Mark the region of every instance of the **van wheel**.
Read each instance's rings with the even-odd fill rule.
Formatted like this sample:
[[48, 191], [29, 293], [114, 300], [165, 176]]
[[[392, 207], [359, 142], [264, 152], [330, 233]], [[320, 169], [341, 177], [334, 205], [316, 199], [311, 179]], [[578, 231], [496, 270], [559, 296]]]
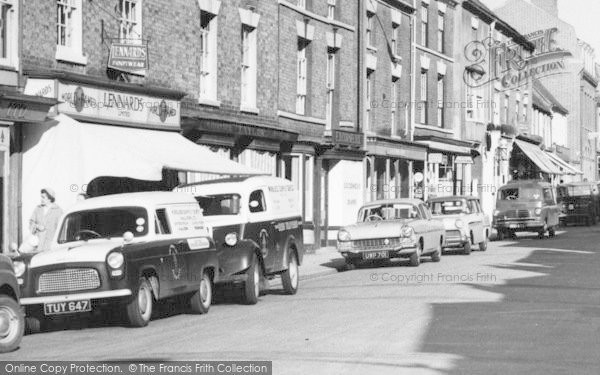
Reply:
[[298, 262], [296, 254], [293, 250], [288, 253], [288, 265], [287, 269], [283, 272], [281, 276], [282, 280], [283, 288], [286, 294], [292, 295], [297, 293], [299, 282], [299, 277]]
[[139, 279], [137, 290], [132, 299], [126, 306], [126, 315], [129, 324], [134, 327], [145, 327], [149, 322], [152, 314], [153, 306], [152, 288], [149, 282], [144, 276]]
[[463, 253], [465, 255], [470, 255], [471, 253], [471, 242], [469, 241], [467, 241], [464, 246]]
[[244, 284], [243, 297], [243, 301], [245, 304], [252, 305], [257, 303], [259, 298], [260, 290], [260, 272], [261, 270], [257, 255], [253, 254], [251, 264], [246, 273], [247, 278]]
[[0, 296], [0, 353], [5, 353], [15, 350], [20, 344], [24, 331], [25, 323], [23, 314], [18, 303], [13, 299], [7, 296]]
[[487, 249], [488, 244], [488, 240], [486, 238], [484, 241], [479, 243], [479, 249], [481, 252], [485, 252]]
[[205, 314], [209, 311], [212, 301], [212, 281], [208, 273], [204, 272], [202, 276], [198, 290], [191, 296], [190, 301], [191, 309], [193, 313], [200, 314]]

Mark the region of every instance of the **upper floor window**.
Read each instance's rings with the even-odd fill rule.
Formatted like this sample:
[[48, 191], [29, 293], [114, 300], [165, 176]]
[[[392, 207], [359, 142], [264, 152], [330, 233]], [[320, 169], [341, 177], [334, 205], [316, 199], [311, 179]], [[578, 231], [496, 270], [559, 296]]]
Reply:
[[241, 37], [242, 41], [242, 54], [241, 77], [241, 107], [256, 108], [257, 78], [257, 50], [256, 29], [246, 25], [242, 25], [242, 33]]
[[199, 53], [199, 67], [200, 73], [199, 80], [200, 85], [199, 96], [201, 100], [208, 100], [217, 101], [217, 15], [202, 10], [200, 16]]
[[529, 99], [529, 95], [526, 93], [525, 92], [523, 99], [523, 107], [522, 120], [523, 122], [527, 122], [528, 120], [528, 111]]
[[445, 21], [444, 14], [440, 12], [438, 15], [438, 27], [437, 44], [437, 48], [438, 52], [442, 53], [446, 52], [444, 51], [445, 35]]
[[391, 135], [397, 135], [397, 125], [398, 117], [397, 119], [398, 95], [397, 97], [398, 91], [398, 83], [399, 79], [396, 77], [392, 77], [391, 88], [390, 103], [391, 103], [390, 107], [391, 113]]
[[394, 55], [398, 55], [398, 45], [399, 29], [399, 25], [398, 25], [394, 23], [392, 26], [391, 46], [392, 52]]
[[438, 98], [437, 103], [437, 115], [438, 127], [443, 127], [445, 119], [444, 114], [444, 103], [445, 91], [444, 76], [438, 74], [437, 91]]
[[297, 0], [297, 6], [304, 9], [306, 8], [306, 0]]
[[18, 9], [18, 2], [15, 0], [0, 0], [0, 65], [15, 67], [16, 68], [18, 57], [18, 52], [17, 48], [18, 40], [18, 19], [17, 15]]
[[374, 47], [375, 42], [374, 37], [374, 24], [375, 14], [370, 12], [367, 12], [366, 33], [366, 42], [368, 47]]
[[426, 47], [428, 47], [428, 17], [429, 19], [428, 11], [428, 7], [424, 4], [422, 4], [421, 11], [421, 44]]
[[335, 19], [336, 7], [336, 0], [327, 0], [328, 6], [328, 19], [333, 20]]
[[141, 0], [120, 0], [118, 8], [119, 20], [119, 38], [125, 43], [129, 43], [136, 44], [141, 43], [142, 33], [142, 7]]
[[336, 68], [336, 54], [334, 51], [330, 50], [327, 55], [327, 84], [327, 101], [326, 126], [328, 130], [332, 128], [333, 119], [334, 99], [335, 82]]
[[55, 59], [60, 60], [83, 64], [87, 63], [82, 51], [82, 0], [57, 0], [56, 4], [57, 8], [56, 31], [57, 49]]
[[428, 104], [427, 102], [428, 98], [428, 86], [427, 71], [422, 69], [420, 77], [420, 100], [421, 102], [420, 121], [421, 124], [427, 124], [428, 118], [427, 120]]
[[367, 70], [366, 81], [365, 90], [366, 88], [366, 103], [365, 107], [366, 111], [364, 120], [365, 124], [364, 128], [366, 131], [370, 131], [372, 126], [372, 105], [371, 105], [373, 98], [373, 85], [374, 71], [370, 70]]
[[308, 43], [302, 39], [298, 39], [297, 60], [297, 85], [296, 108], [296, 113], [302, 115], [306, 115], [307, 78], [308, 69], [307, 64], [307, 53]]

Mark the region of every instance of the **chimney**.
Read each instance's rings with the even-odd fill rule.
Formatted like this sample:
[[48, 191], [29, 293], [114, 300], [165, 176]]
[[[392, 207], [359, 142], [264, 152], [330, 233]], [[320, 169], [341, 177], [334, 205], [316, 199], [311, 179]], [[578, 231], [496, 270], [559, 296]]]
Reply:
[[546, 11], [546, 12], [555, 16], [558, 16], [558, 8], [557, 1], [559, 0], [531, 0], [532, 3]]

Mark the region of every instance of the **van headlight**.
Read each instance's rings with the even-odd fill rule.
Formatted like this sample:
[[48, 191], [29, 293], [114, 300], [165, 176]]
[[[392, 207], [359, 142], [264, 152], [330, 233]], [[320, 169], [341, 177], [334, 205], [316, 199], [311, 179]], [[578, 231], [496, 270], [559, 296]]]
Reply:
[[113, 252], [108, 255], [107, 260], [107, 264], [113, 269], [117, 269], [121, 268], [124, 262], [124, 258], [122, 253], [120, 252]]
[[542, 212], [541, 208], [535, 208], [534, 213], [537, 216], [541, 216]]
[[238, 241], [238, 237], [237, 233], [233, 232], [232, 233], [228, 233], [225, 237], [225, 242], [228, 246], [232, 247], [236, 245]]
[[13, 263], [13, 267], [15, 274], [15, 275], [17, 278], [22, 277], [26, 270], [26, 266], [24, 262], [20, 261], [14, 261]]
[[464, 227], [464, 223], [461, 219], [457, 219], [455, 222], [455, 224], [456, 228], [460, 229]]
[[338, 241], [342, 242], [351, 240], [351, 237], [348, 231], [341, 229], [343, 230], [338, 231], [338, 233], [337, 237]]

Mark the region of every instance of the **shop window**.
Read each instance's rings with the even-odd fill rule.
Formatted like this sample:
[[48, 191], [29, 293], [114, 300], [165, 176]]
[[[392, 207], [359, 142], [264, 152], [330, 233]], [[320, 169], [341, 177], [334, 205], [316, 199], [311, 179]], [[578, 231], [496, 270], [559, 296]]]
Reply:
[[300, 115], [305, 115], [306, 113], [307, 83], [307, 74], [308, 70], [307, 63], [307, 51], [308, 45], [307, 41], [303, 39], [298, 39], [297, 60], [297, 84], [296, 107], [296, 113]]
[[202, 100], [217, 101], [217, 21], [218, 17], [214, 14], [206, 11], [201, 11], [200, 20], [200, 24], [199, 47], [200, 51], [199, 56], [199, 68], [200, 72], [199, 81], [199, 98]]
[[0, 65], [17, 68], [18, 56], [18, 0], [0, 0]]
[[55, 58], [58, 60], [71, 62], [79, 64], [86, 64], [88, 59], [83, 56], [82, 47], [82, 0], [57, 0], [56, 38], [57, 40], [57, 45]]
[[313, 217], [313, 191], [314, 187], [313, 185], [314, 161], [312, 156], [306, 155], [304, 158], [304, 179], [303, 183], [304, 187], [304, 220], [308, 222], [312, 221]]
[[452, 157], [444, 157], [444, 159], [448, 159], [443, 162], [445, 163], [439, 164], [439, 168], [438, 177], [441, 180], [451, 181], [453, 179], [454, 167], [453, 163], [452, 162]]
[[252, 213], [264, 212], [266, 209], [264, 194], [262, 190], [256, 190], [251, 193], [249, 197], [249, 211]]
[[241, 106], [252, 109], [256, 108], [257, 79], [257, 48], [256, 29], [248, 25], [242, 25], [242, 32], [241, 39], [242, 49], [241, 82]]

